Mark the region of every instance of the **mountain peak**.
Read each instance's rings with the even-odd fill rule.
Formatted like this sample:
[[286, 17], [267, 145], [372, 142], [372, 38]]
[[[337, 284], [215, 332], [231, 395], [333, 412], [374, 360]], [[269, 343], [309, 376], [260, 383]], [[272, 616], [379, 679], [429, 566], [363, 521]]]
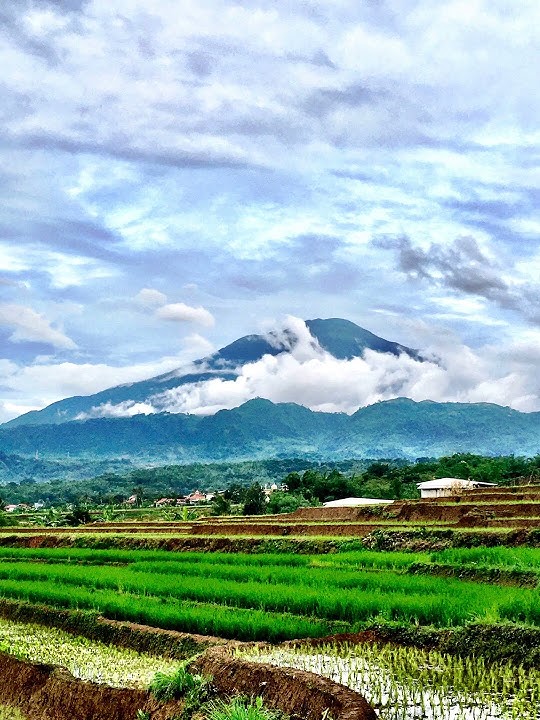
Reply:
[[397, 343], [384, 339], [346, 319], [337, 318], [323, 319], [318, 318], [304, 321], [311, 334], [318, 340], [320, 345], [338, 359], [350, 359], [360, 356], [367, 350], [398, 355], [404, 353], [416, 359], [420, 359], [417, 351]]
[[[33, 411], [4, 424], [10, 427], [25, 425], [58, 424], [77, 419], [89, 419], [99, 417], [126, 417], [135, 414], [138, 408], [153, 408], [155, 412], [191, 412], [190, 405], [184, 410], [181, 402], [171, 404], [171, 396], [178, 397], [191, 388], [195, 391], [209, 381], [235, 381], [245, 365], [258, 362], [265, 356], [274, 356], [293, 351], [299, 337], [293, 327], [263, 335], [252, 334], [240, 338], [225, 346], [213, 354], [192, 363], [189, 371], [181, 368], [153, 378], [110, 388], [93, 395], [72, 397], [57, 402], [39, 411]], [[422, 359], [415, 350], [380, 337], [346, 319], [336, 318], [323, 319], [318, 318], [305, 321], [305, 325], [314, 339], [326, 352], [340, 360], [349, 360], [363, 355], [366, 350], [391, 354], [397, 356], [404, 353], [417, 360]]]

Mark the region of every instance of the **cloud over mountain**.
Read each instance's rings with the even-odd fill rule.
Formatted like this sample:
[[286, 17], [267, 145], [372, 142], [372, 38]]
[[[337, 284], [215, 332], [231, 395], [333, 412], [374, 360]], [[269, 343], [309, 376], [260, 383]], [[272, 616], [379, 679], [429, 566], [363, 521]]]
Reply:
[[360, 356], [340, 359], [323, 348], [302, 320], [288, 316], [279, 332], [274, 331], [267, 337], [280, 352], [276, 354], [265, 354], [257, 361], [226, 367], [229, 377], [218, 376], [182, 384], [148, 396], [144, 404], [129, 400], [116, 404], [107, 402], [79, 415], [79, 420], [94, 417], [128, 417], [140, 412], [146, 414], [163, 412], [205, 415], [236, 407], [259, 396], [275, 403], [293, 402], [317, 411], [354, 413], [360, 408], [381, 401], [405, 396], [417, 401], [430, 400], [445, 402], [493, 402], [524, 411], [540, 410], [540, 382], [537, 378], [536, 362], [540, 357], [540, 344], [535, 346], [536, 355], [526, 356], [518, 367], [511, 352], [488, 348], [481, 354], [455, 342], [431, 348], [423, 359], [413, 357], [405, 352], [395, 354], [367, 349]]

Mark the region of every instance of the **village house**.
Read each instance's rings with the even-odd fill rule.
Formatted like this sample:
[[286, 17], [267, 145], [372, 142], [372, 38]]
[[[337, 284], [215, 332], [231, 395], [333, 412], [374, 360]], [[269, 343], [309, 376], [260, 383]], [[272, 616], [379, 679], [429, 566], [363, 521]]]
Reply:
[[185, 501], [189, 504], [196, 504], [200, 502], [206, 501], [207, 498], [206, 495], [199, 490], [196, 491], [186, 496]]
[[417, 486], [421, 494], [421, 498], [429, 498], [450, 497], [459, 494], [463, 491], [473, 490], [480, 487], [490, 487], [496, 485], [493, 483], [488, 483], [484, 482], [467, 480], [459, 478], [441, 478], [418, 483]]
[[161, 507], [166, 506], [175, 505], [177, 501], [173, 498], [161, 498], [154, 503], [155, 507]]

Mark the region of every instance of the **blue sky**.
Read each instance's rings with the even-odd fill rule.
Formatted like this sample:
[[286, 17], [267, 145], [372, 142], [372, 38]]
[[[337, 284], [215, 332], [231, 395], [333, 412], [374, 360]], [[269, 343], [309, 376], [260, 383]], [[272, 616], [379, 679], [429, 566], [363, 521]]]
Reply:
[[[415, 398], [497, 401], [527, 411], [540, 409], [540, 248], [537, 60], [540, 7], [536, 0], [439, 2], [430, 0], [335, 0], [325, 2], [174, 0], [24, 0], [0, 4], [1, 105], [0, 228], [0, 422], [68, 395], [88, 393], [169, 370], [248, 333], [265, 330], [289, 315], [301, 318], [345, 317], [391, 340], [432, 351], [444, 359], [450, 375], [427, 384]], [[464, 365], [476, 368], [466, 382], [459, 371]]]

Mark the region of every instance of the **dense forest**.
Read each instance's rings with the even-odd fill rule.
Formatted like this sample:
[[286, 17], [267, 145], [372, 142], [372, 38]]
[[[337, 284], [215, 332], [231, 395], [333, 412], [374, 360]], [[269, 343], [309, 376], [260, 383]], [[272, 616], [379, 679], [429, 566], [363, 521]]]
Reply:
[[286, 485], [288, 491], [275, 493], [268, 509], [273, 512], [286, 511], [302, 505], [315, 504], [329, 500], [353, 496], [393, 499], [418, 497], [417, 483], [436, 477], [453, 477], [468, 478], [501, 484], [510, 484], [522, 478], [534, 481], [540, 479], [540, 456], [526, 458], [510, 456], [502, 457], [487, 457], [469, 454], [455, 454], [437, 459], [420, 457], [415, 463], [402, 460], [369, 461], [353, 460], [325, 463], [298, 459], [160, 466], [114, 473], [104, 473], [90, 479], [63, 478], [39, 483], [27, 477], [5, 483], [0, 489], [2, 500], [7, 503], [31, 503], [43, 501], [48, 505], [77, 504], [87, 503], [95, 505], [120, 504], [136, 491], [147, 504], [160, 497], [181, 497], [197, 489], [204, 491], [226, 491], [226, 498], [233, 503], [245, 503], [247, 489], [254, 486], [263, 487], [273, 483]]

